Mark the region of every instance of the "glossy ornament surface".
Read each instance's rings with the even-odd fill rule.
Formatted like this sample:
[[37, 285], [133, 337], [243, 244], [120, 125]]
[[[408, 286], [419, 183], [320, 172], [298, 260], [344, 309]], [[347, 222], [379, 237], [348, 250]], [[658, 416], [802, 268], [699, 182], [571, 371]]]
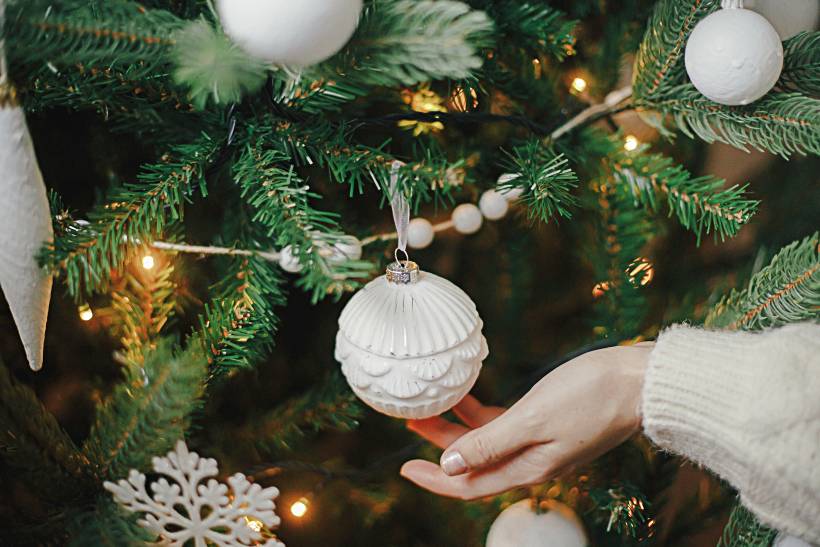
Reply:
[[586, 547], [588, 543], [583, 525], [578, 517], [570, 507], [554, 500], [539, 503], [539, 511], [534, 510], [534, 500], [526, 499], [510, 505], [494, 521], [487, 536], [486, 547]]
[[451, 408], [467, 394], [475, 382], [489, 349], [482, 333], [482, 323], [475, 305], [466, 293], [449, 281], [432, 273], [420, 271], [413, 262], [392, 263], [386, 275], [376, 278], [354, 295], [341, 314], [336, 341], [335, 357], [341, 364], [343, 374], [356, 395], [375, 410], [397, 418], [420, 419], [437, 415]]
[[362, 7], [362, 0], [217, 0], [217, 8], [225, 33], [238, 45], [249, 54], [264, 61], [286, 66], [303, 67], [319, 63], [337, 53], [348, 41], [356, 29]]
[[696, 88], [709, 99], [725, 105], [747, 105], [761, 98], [774, 86], [780, 75], [783, 64], [783, 49], [779, 35], [772, 25], [762, 16], [748, 9], [736, 8], [725, 8], [711, 14], [701, 20], [690, 35], [685, 52], [685, 64], [688, 75]]

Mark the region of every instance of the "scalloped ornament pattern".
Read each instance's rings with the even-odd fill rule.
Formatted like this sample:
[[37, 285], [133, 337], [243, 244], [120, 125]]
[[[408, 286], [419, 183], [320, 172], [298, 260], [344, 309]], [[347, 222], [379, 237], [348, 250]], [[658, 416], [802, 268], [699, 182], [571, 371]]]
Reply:
[[362, 401], [381, 413], [404, 419], [420, 419], [440, 414], [456, 405], [471, 389], [489, 352], [486, 340], [482, 334], [482, 322], [473, 302], [460, 288], [443, 278], [426, 272], [420, 272], [419, 282], [403, 285], [389, 282], [382, 276], [372, 281], [353, 297], [340, 316], [335, 355], [351, 388]]

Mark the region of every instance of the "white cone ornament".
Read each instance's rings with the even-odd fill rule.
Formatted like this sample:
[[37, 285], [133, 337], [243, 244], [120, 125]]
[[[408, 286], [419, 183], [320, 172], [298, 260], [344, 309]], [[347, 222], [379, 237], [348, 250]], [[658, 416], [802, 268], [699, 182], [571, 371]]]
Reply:
[[362, 0], [217, 0], [217, 8], [224, 31], [234, 42], [249, 54], [264, 61], [280, 65], [303, 67], [318, 63], [334, 55], [349, 41], [357, 26], [362, 7]]
[[744, 7], [752, 10], [764, 16], [773, 26], [783, 41], [803, 31], [811, 31], [816, 30], [820, 16], [820, 0], [745, 0]]
[[[43, 244], [53, 239], [50, 211], [45, 187], [23, 112], [16, 99], [16, 92], [4, 73], [0, 77], [0, 286], [11, 311], [31, 369], [38, 370], [42, 367], [46, 322], [51, 293], [52, 278], [37, 265], [36, 256]], [[0, 0], [0, 14], [5, 8]]]
[[580, 520], [571, 508], [554, 500], [542, 502], [536, 511], [534, 500], [525, 499], [510, 506], [501, 513], [493, 523], [487, 536], [486, 547], [586, 547], [588, 543], [583, 525]]
[[724, 0], [724, 8], [709, 15], [699, 22], [689, 37], [685, 52], [685, 66], [692, 83], [708, 99], [726, 105], [747, 105], [761, 98], [774, 86], [780, 75], [783, 64], [783, 49], [779, 35], [772, 25], [762, 16], [748, 9], [742, 9], [742, 0]]
[[488, 347], [482, 332], [483, 324], [471, 299], [453, 283], [431, 273], [420, 271], [416, 264], [408, 260], [390, 264], [386, 274], [372, 281], [354, 295], [340, 316], [335, 355], [350, 386], [359, 398], [377, 411], [397, 418], [420, 419], [438, 415], [450, 409], [470, 391], [488, 354]]

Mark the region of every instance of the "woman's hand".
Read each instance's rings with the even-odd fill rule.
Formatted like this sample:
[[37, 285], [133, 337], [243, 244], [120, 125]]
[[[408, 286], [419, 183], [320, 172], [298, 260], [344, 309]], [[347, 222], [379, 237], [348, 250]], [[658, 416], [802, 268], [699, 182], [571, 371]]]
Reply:
[[408, 421], [409, 428], [445, 450], [438, 465], [424, 460], [408, 461], [401, 469], [402, 476], [437, 494], [464, 499], [472, 499], [496, 494], [517, 487], [545, 482], [567, 471], [577, 464], [590, 461], [621, 443], [640, 429], [640, 398], [644, 374], [653, 342], [632, 346], [620, 346], [593, 351], [568, 362], [546, 376], [509, 409], [485, 406], [469, 395], [453, 409], [465, 426], [449, 422], [440, 417]]

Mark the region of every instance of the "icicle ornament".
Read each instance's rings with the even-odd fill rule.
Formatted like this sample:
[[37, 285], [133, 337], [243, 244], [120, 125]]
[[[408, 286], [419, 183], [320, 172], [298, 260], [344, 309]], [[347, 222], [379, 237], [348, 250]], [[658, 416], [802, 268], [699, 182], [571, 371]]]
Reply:
[[[408, 257], [406, 251], [410, 207], [397, 188], [398, 166], [394, 165], [391, 181], [392, 207], [399, 240], [395, 261], [388, 266], [385, 275], [376, 278], [354, 295], [341, 313], [336, 341], [335, 355], [350, 386], [359, 398], [377, 411], [397, 418], [420, 419], [438, 415], [453, 407], [470, 391], [489, 352], [482, 330], [483, 325], [474, 303], [466, 293], [446, 279], [421, 270]], [[404, 253], [405, 260], [399, 260], [398, 253]]]

